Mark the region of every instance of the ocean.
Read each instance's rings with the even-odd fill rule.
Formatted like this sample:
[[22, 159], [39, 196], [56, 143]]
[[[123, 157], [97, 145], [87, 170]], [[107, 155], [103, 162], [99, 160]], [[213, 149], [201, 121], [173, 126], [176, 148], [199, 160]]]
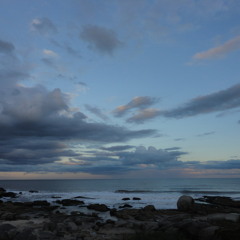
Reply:
[[[240, 178], [232, 178], [218, 179], [214, 178], [210, 179], [147, 179], [103, 179], [51, 180], [0, 180], [0, 187], [4, 188], [8, 191], [12, 191], [17, 193], [21, 192], [18, 198], [13, 201], [23, 201], [46, 200], [53, 203], [57, 200], [56, 197], [63, 199], [68, 199], [81, 196], [86, 204], [95, 203], [105, 204], [111, 208], [115, 207], [116, 208], [126, 203], [131, 205], [136, 208], [140, 208], [150, 204], [155, 206], [158, 209], [175, 209], [178, 198], [182, 195], [188, 195], [197, 198], [207, 195], [212, 196], [228, 196], [240, 200]], [[121, 200], [124, 198], [130, 198], [130, 200], [125, 201]], [[38, 192], [30, 193], [29, 190], [34, 190]], [[133, 200], [134, 197], [139, 198], [142, 200]]]

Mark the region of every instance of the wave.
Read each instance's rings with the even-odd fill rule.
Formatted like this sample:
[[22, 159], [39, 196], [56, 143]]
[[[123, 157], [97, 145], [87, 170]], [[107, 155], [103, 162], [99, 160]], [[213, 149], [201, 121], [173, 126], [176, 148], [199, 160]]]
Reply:
[[162, 191], [146, 190], [128, 190], [122, 189], [120, 190], [116, 190], [115, 193], [173, 193], [190, 194], [207, 194], [214, 195], [212, 194], [221, 195], [229, 195], [240, 194], [240, 191], [228, 191], [204, 190], [189, 190], [185, 189], [181, 190], [166, 190]]
[[181, 190], [183, 191], [178, 191], [181, 192], [183, 194], [218, 194], [216, 195], [223, 194], [225, 195], [230, 194], [240, 194], [240, 191], [213, 191], [209, 190], [211, 191], [205, 190]]

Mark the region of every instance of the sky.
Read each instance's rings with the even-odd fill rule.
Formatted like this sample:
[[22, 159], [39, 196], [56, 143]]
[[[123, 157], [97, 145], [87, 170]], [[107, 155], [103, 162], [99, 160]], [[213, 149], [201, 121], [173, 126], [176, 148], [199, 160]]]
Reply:
[[0, 0], [0, 171], [0, 179], [101, 178], [201, 177], [240, 177], [240, 70], [239, 66], [240, 52], [240, 0], [50, 0]]

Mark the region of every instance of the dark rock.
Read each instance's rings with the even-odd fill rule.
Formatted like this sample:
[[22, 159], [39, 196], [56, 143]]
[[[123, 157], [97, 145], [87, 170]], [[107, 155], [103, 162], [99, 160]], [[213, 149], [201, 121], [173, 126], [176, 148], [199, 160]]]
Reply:
[[29, 190], [30, 193], [38, 193], [40, 191], [34, 190]]
[[124, 204], [124, 205], [119, 206], [119, 208], [132, 208], [132, 206], [128, 204]]
[[223, 206], [236, 208], [240, 208], [240, 201], [236, 201], [229, 197], [217, 196], [205, 196], [202, 198], [198, 199], [198, 201], [200, 201], [212, 204]]
[[133, 197], [133, 200], [141, 200], [141, 198], [137, 197]]
[[151, 212], [156, 211], [155, 207], [152, 205], [148, 205], [143, 208], [144, 211]]
[[17, 196], [17, 194], [12, 192], [2, 192], [1, 194], [0, 192], [0, 197], [5, 197], [16, 198]]
[[190, 196], [188, 196], [184, 195], [180, 197], [177, 202], [177, 206], [178, 210], [183, 211], [188, 211], [192, 209], [194, 204], [194, 201], [192, 197]]
[[5, 192], [7, 191], [3, 188], [0, 188], [0, 194], [4, 192]]
[[16, 227], [10, 224], [3, 224], [1, 225], [0, 226], [0, 239], [3, 240], [9, 240], [9, 236], [8, 234], [11, 230], [16, 229]]
[[126, 198], [122, 198], [123, 201], [126, 201], [131, 199], [127, 197]]
[[39, 200], [35, 201], [32, 203], [34, 207], [35, 206], [50, 206], [50, 203], [45, 200], [41, 201], [42, 200]]
[[91, 204], [87, 206], [88, 209], [97, 210], [95, 211], [104, 212], [109, 211], [109, 208], [104, 204]]
[[15, 236], [14, 240], [37, 240], [37, 236], [33, 234], [33, 229], [31, 228], [27, 228], [25, 229], [24, 229]]
[[70, 199], [64, 199], [62, 200], [58, 200], [55, 202], [64, 206], [75, 206], [80, 205], [85, 203], [82, 201]]

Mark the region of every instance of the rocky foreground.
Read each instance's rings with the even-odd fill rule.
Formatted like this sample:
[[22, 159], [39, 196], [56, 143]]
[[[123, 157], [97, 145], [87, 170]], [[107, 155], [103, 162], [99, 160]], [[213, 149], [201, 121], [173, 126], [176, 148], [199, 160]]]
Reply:
[[[183, 196], [179, 198], [176, 210], [157, 210], [154, 206], [148, 205], [141, 209], [134, 209], [127, 205], [119, 209], [110, 209], [106, 206], [102, 204], [93, 204], [85, 206], [83, 201], [78, 198], [72, 199], [56, 199], [54, 206], [46, 201], [20, 202], [14, 201], [17, 196], [15, 193], [9, 193], [0, 187], [0, 198], [9, 199], [9, 201], [0, 201], [0, 240], [49, 240], [47, 239], [59, 240], [63, 239], [70, 240], [130, 240], [147, 240], [156, 239], [166, 240], [170, 239], [175, 240], [240, 240], [240, 201], [234, 201], [230, 198], [224, 197], [220, 197], [206, 196], [200, 199], [193, 200], [190, 196]], [[75, 207], [75, 210], [67, 214], [64, 210], [70, 207]], [[85, 214], [80, 210], [85, 208], [92, 212]]]

